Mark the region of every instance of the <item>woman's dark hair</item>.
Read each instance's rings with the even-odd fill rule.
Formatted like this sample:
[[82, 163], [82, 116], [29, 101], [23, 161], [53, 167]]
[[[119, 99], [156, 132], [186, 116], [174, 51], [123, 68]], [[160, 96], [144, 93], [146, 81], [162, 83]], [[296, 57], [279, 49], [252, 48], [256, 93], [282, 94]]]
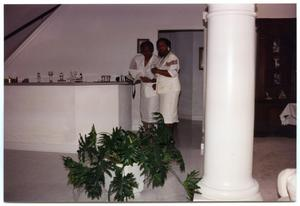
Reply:
[[152, 42], [148, 40], [144, 41], [140, 46], [141, 51], [145, 48], [149, 48], [152, 53], [154, 50], [154, 46]]
[[163, 42], [170, 48], [171, 48], [171, 44], [170, 40], [169, 40], [165, 38], [159, 38], [157, 41], [156, 45], [157, 47], [159, 42]]

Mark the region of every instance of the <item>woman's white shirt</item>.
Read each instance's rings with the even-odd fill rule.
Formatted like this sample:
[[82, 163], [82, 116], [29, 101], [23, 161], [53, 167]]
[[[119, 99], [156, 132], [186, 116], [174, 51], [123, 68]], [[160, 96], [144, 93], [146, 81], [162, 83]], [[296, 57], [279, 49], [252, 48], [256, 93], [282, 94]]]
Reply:
[[[153, 114], [155, 112], [159, 112], [159, 98], [156, 92], [153, 88], [152, 85], [155, 83], [151, 83], [141, 82], [140, 97], [140, 105], [141, 121], [150, 123], [155, 122], [155, 120]], [[140, 80], [140, 77], [143, 76], [147, 77], [151, 79], [155, 78], [155, 76], [151, 71], [152, 68], [157, 67], [158, 61], [159, 63], [159, 58], [155, 55], [152, 56], [146, 66], [145, 63], [145, 59], [143, 55], [141, 54], [137, 54], [132, 60], [130, 66], [129, 72], [134, 79], [135, 81]]]
[[152, 68], [156, 67], [159, 61], [159, 59], [156, 55], [152, 55], [152, 56], [146, 66], [145, 63], [145, 59], [144, 55], [140, 54], [137, 54], [132, 60], [130, 65], [130, 69], [129, 71], [135, 80], [139, 80], [141, 76], [144, 76], [149, 78], [150, 79], [156, 78], [155, 77], [151, 71]]
[[167, 77], [159, 74], [157, 74], [157, 92], [160, 93], [166, 93], [172, 91], [180, 91], [181, 89], [180, 81], [179, 80], [178, 75], [180, 68], [179, 64], [179, 60], [176, 55], [171, 52], [169, 52], [169, 54], [165, 57], [160, 59], [160, 61], [158, 65], [158, 69], [165, 70], [167, 70], [171, 77]]

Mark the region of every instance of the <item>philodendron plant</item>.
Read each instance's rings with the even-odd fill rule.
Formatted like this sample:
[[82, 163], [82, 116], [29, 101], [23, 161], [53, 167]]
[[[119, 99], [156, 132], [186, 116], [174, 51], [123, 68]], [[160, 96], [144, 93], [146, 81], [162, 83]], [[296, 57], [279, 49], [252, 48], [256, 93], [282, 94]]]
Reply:
[[109, 176], [113, 179], [109, 184], [108, 197], [109, 202], [113, 193], [115, 201], [126, 201], [134, 198], [134, 188], [138, 188], [138, 184], [135, 177], [132, 173], [125, 174], [123, 169], [127, 166], [131, 166], [135, 163], [139, 165], [140, 170], [143, 172], [140, 174], [145, 176], [145, 182], [147, 186], [157, 187], [163, 186], [167, 178], [168, 171], [175, 175], [177, 179], [183, 186], [187, 193], [187, 199], [192, 200], [195, 193], [199, 193], [199, 186], [196, 184], [200, 181], [199, 172], [194, 170], [188, 174], [185, 180], [182, 182], [172, 168], [172, 162], [178, 163], [181, 173], [185, 170], [184, 162], [180, 151], [176, 148], [169, 129], [165, 126], [162, 115], [156, 112], [156, 123], [151, 127], [147, 129], [141, 126], [137, 132], [127, 131], [119, 127], [113, 129], [112, 133], [97, 133], [93, 124], [90, 134], [83, 137], [80, 134], [78, 154], [78, 162], [69, 157], [63, 156], [63, 161], [64, 165], [68, 170], [68, 183], [73, 185], [74, 189], [83, 189], [90, 199], [100, 198], [107, 183], [105, 176]]

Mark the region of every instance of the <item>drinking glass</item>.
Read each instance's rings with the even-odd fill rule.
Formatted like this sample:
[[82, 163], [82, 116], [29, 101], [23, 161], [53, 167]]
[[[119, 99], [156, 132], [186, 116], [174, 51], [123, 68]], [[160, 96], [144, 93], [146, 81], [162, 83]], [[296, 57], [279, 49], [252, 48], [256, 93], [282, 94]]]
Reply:
[[40, 83], [41, 81], [41, 76], [39, 72], [37, 74], [37, 82]]
[[64, 80], [64, 74], [61, 72], [59, 75], [59, 80], [62, 81]]
[[53, 73], [54, 75], [53, 71], [48, 71], [49, 81], [51, 84], [53, 81]]

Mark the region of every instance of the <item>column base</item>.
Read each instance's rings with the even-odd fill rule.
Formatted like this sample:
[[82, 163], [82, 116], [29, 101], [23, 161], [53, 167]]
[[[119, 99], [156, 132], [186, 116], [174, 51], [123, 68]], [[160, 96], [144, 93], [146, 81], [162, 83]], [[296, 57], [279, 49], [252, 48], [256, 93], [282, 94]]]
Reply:
[[263, 201], [262, 197], [259, 191], [259, 186], [255, 179], [254, 181], [253, 179], [253, 183], [250, 187], [243, 189], [225, 189], [213, 188], [209, 186], [202, 182], [199, 183], [200, 189], [201, 194], [195, 194], [194, 197], [193, 201]]

